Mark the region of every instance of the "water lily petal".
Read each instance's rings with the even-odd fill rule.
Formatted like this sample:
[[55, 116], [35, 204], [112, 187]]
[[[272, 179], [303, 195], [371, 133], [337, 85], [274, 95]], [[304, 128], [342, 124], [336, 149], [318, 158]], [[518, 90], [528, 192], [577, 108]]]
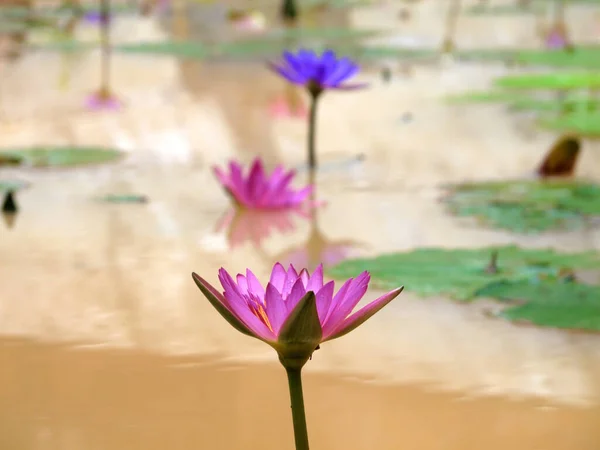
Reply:
[[248, 283], [245, 276], [241, 274], [238, 274], [236, 278], [237, 285], [239, 290], [242, 295], [247, 295], [249, 291], [248, 287]]
[[284, 283], [283, 289], [282, 289], [281, 293], [284, 299], [288, 297], [295, 283], [299, 276], [297, 272], [294, 267], [290, 263], [290, 265], [287, 271], [286, 276]]
[[299, 301], [307, 292], [301, 279], [297, 278], [293, 286], [289, 295], [285, 298], [287, 311], [289, 312], [293, 310]]
[[300, 280], [301, 279], [305, 289], [306, 289], [309, 282], [310, 277], [307, 269], [302, 269], [299, 275]]
[[283, 266], [278, 262], [274, 266], [271, 275], [270, 279], [270, 283], [281, 293], [283, 290], [284, 283], [286, 278], [286, 272]]
[[275, 335], [278, 335], [282, 325], [287, 317], [288, 313], [286, 304], [282, 298], [280, 292], [270, 283], [268, 282], [265, 295], [266, 311], [267, 315], [272, 328]]
[[269, 63], [268, 66], [271, 70], [277, 73], [292, 83], [297, 84], [306, 84], [307, 79], [303, 73], [295, 72], [291, 68], [284, 66], [278, 65], [274, 63]]
[[201, 277], [195, 273], [192, 273], [193, 280], [201, 291], [221, 316], [237, 330], [244, 334], [255, 337], [257, 336], [237, 317], [227, 304], [227, 302], [223, 296], [211, 285]]
[[323, 285], [323, 265], [319, 264], [311, 276], [306, 286], [307, 291], [311, 290], [316, 293], [322, 289]]
[[249, 293], [256, 295], [261, 298], [265, 298], [265, 291], [260, 282], [254, 274], [247, 268], [246, 274], [246, 278], [248, 283], [248, 289]]
[[349, 289], [352, 285], [354, 279], [351, 278], [346, 281], [338, 291], [333, 298], [328, 310], [326, 316], [322, 322], [324, 324], [328, 323], [329, 318], [333, 312], [337, 309], [337, 305], [343, 302], [347, 293]]
[[236, 284], [227, 271], [219, 269], [219, 278], [225, 290], [225, 297], [228, 301], [230, 308], [237, 318], [258, 337], [263, 340], [271, 342], [275, 340], [276, 336], [254, 313], [250, 308], [247, 301], [240, 293]]
[[317, 309], [319, 317], [321, 324], [325, 323], [325, 318], [328, 311], [333, 298], [334, 286], [334, 281], [330, 281], [323, 286], [320, 290], [316, 291], [316, 295]]
[[343, 299], [339, 299], [337, 304], [335, 304], [335, 309], [330, 314], [324, 326], [325, 330], [325, 333], [329, 333], [339, 325], [352, 311], [363, 297], [367, 290], [370, 279], [370, 274], [367, 272], [363, 272], [352, 281]]
[[324, 333], [324, 337], [323, 341], [332, 340], [345, 335], [359, 326], [388, 304], [402, 292], [403, 288], [402, 286], [380, 297], [353, 314], [344, 321], [335, 329], [328, 333]]

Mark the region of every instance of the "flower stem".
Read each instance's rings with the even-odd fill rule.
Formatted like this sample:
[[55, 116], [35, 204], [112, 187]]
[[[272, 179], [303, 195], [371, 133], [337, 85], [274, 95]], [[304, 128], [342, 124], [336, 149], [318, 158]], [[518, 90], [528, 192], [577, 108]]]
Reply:
[[111, 16], [110, 0], [101, 0], [100, 7], [100, 22], [101, 44], [101, 92], [107, 94], [110, 92], [110, 55], [111, 51], [110, 44], [110, 14]]
[[309, 169], [314, 170], [317, 164], [316, 157], [315, 141], [316, 139], [316, 117], [319, 94], [311, 94], [310, 110], [309, 114], [308, 137], [308, 161]]
[[301, 368], [290, 368], [286, 367], [290, 394], [293, 423], [296, 450], [309, 450], [308, 436], [305, 412], [303, 394], [301, 374]]

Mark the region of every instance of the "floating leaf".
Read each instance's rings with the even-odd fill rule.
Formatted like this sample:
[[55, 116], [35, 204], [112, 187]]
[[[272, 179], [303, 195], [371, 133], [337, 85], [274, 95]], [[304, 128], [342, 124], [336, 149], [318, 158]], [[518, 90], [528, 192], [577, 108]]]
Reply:
[[178, 57], [194, 59], [201, 59], [206, 58], [209, 54], [209, 49], [203, 44], [199, 42], [189, 41], [160, 41], [158, 42], [143, 42], [119, 45], [114, 46], [114, 50], [119, 52], [128, 53], [146, 54]]
[[483, 288], [478, 292], [478, 296], [494, 298], [504, 301], [517, 301], [518, 305], [508, 307], [500, 312], [500, 316], [515, 321], [525, 321], [540, 326], [584, 330], [600, 330], [600, 287], [590, 285], [557, 281], [547, 281], [539, 283], [532, 283], [525, 281], [494, 283]]
[[546, 128], [580, 135], [585, 137], [596, 138], [600, 137], [600, 111], [575, 111], [575, 112], [557, 117], [542, 117], [540, 120], [540, 124]]
[[105, 202], [112, 203], [139, 203], [141, 204], [146, 203], [150, 200], [145, 195], [129, 194], [109, 194], [102, 197], [101, 200]]
[[536, 233], [551, 230], [581, 229], [589, 218], [600, 216], [600, 185], [570, 181], [546, 180], [533, 180], [531, 181], [518, 181], [471, 183], [450, 187], [449, 193], [443, 200], [453, 214], [460, 216], [473, 217], [490, 226], [520, 233]]
[[[474, 300], [478, 298], [490, 298], [511, 302], [501, 315], [511, 320], [526, 320], [542, 326], [596, 330], [600, 330], [600, 287], [584, 285], [564, 278], [561, 274], [567, 270], [589, 269], [600, 270], [600, 254], [592, 252], [560, 254], [552, 250], [521, 249], [515, 246], [446, 250], [445, 249], [427, 248], [404, 253], [383, 254], [374, 258], [348, 260], [328, 270], [329, 275], [337, 279], [345, 279], [365, 270], [371, 272], [372, 286], [381, 289], [389, 289], [395, 286], [405, 285], [407, 290], [423, 295], [446, 295], [458, 300]], [[494, 273], [487, 271], [491, 255], [498, 252], [498, 271]]]
[[514, 89], [537, 89], [564, 90], [581, 89], [600, 88], [600, 74], [594, 72], [570, 73], [555, 72], [555, 73], [534, 74], [514, 75], [501, 77], [495, 80], [494, 84], [499, 87]]
[[37, 167], [59, 167], [106, 163], [118, 160], [123, 156], [122, 152], [114, 149], [110, 149], [95, 147], [61, 147], [41, 146], [19, 149], [6, 149], [0, 150], [0, 157], [12, 157], [21, 159], [23, 165]]

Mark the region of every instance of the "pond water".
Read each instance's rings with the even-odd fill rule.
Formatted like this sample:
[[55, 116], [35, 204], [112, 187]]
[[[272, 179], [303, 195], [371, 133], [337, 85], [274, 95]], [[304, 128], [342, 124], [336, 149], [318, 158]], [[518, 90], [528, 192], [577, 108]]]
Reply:
[[[88, 112], [82, 108], [84, 96], [98, 86], [98, 55], [94, 52], [69, 58], [43, 52], [29, 54], [3, 67], [0, 77], [1, 136], [5, 147], [45, 144], [101, 145], [120, 148], [128, 154], [122, 162], [102, 166], [65, 169], [1, 168], [0, 177], [31, 183], [16, 196], [20, 209], [11, 228], [0, 226], [0, 447], [14, 449], [269, 449], [292, 448], [285, 377], [271, 349], [236, 332], [218, 316], [191, 281], [192, 270], [214, 283], [219, 266], [236, 273], [250, 267], [263, 278], [274, 261], [329, 262], [348, 255], [369, 255], [426, 246], [463, 247], [510, 243], [575, 251], [600, 247], [600, 230], [521, 236], [478, 227], [471, 221], [449, 217], [438, 200], [442, 182], [528, 177], [556, 136], [537, 130], [522, 117], [510, 117], [501, 108], [446, 105], [442, 97], [468, 87], [481, 87], [507, 68], [442, 61], [414, 67], [408, 76], [395, 68], [391, 84], [384, 84], [374, 69], [360, 76], [372, 85], [367, 91], [327, 95], [322, 103], [318, 141], [321, 168], [317, 176], [317, 196], [327, 203], [312, 220], [297, 216], [273, 216], [280, 230], [266, 236], [265, 222], [251, 216], [231, 218], [231, 205], [212, 175], [211, 166], [235, 157], [247, 162], [257, 153], [273, 165], [280, 163], [299, 168], [299, 184], [308, 178], [304, 168], [305, 123], [298, 119], [269, 117], [269, 104], [290, 92], [258, 63], [205, 63], [116, 54], [113, 65], [114, 90], [127, 104], [121, 112]], [[310, 436], [315, 449], [496, 449], [595, 450], [600, 447], [600, 336], [520, 326], [487, 317], [492, 303], [458, 304], [442, 298], [420, 299], [407, 292], [357, 331], [322, 348], [308, 365], [305, 386]], [[163, 40], [170, 32], [168, 16], [162, 23], [151, 18], [123, 18], [114, 23], [116, 41]], [[589, 179], [600, 179], [598, 144], [585, 142], [578, 173]], [[378, 16], [385, 25], [385, 7], [356, 11], [339, 21], [365, 27]], [[106, 194], [147, 195], [147, 204], [112, 204], [98, 200]], [[526, 34], [526, 24], [516, 20], [514, 29]], [[428, 9], [414, 27], [422, 27]]]

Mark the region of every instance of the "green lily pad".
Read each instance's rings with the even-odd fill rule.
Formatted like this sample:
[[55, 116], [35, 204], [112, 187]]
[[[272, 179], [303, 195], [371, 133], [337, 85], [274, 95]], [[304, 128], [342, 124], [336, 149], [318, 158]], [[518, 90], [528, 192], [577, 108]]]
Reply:
[[516, 102], [522, 98], [522, 94], [508, 91], [471, 91], [450, 96], [446, 99], [451, 103], [503, 103]]
[[[389, 289], [403, 285], [410, 291], [423, 295], [447, 295], [459, 300], [473, 300], [483, 292], [490, 298], [489, 292], [481, 290], [485, 287], [503, 280], [539, 283], [545, 281], [556, 281], [565, 269], [600, 269], [600, 253], [590, 252], [562, 254], [549, 249], [534, 250], [522, 249], [516, 246], [506, 246], [475, 249], [458, 249], [422, 248], [409, 252], [386, 254], [371, 258], [347, 260], [327, 270], [331, 277], [345, 280], [365, 270], [371, 272], [372, 286], [379, 289]], [[494, 252], [498, 252], [498, 273], [489, 273], [486, 269]], [[494, 298], [503, 298], [498, 294]]]
[[565, 73], [558, 72], [554, 73], [532, 74], [506, 76], [495, 79], [494, 84], [499, 87], [514, 89], [543, 90], [564, 90], [600, 88], [600, 74], [592, 72], [574, 73]]
[[15, 180], [1, 180], [0, 178], [0, 192], [17, 191], [28, 187], [29, 183], [23, 181]]
[[497, 90], [499, 91], [479, 91], [467, 92], [447, 97], [447, 101], [452, 104], [481, 103], [495, 103], [506, 104], [509, 110], [515, 112], [553, 112], [568, 113], [578, 111], [593, 111], [600, 108], [600, 99], [593, 98], [588, 95], [567, 95], [562, 98], [553, 98], [534, 96], [525, 96], [520, 92]]
[[565, 132], [573, 133], [582, 136], [590, 138], [596, 138], [600, 137], [600, 112], [596, 111], [576, 111], [576, 112], [558, 117], [546, 118], [540, 118], [540, 124], [545, 128]]
[[91, 165], [111, 162], [119, 160], [123, 156], [122, 152], [118, 150], [95, 147], [61, 147], [42, 146], [19, 149], [8, 149], [0, 150], [0, 158], [3, 156], [21, 159], [22, 165], [36, 167], [65, 167], [83, 165]]
[[124, 203], [135, 203], [142, 204], [148, 202], [148, 198], [144, 195], [130, 194], [107, 194], [101, 198], [102, 201], [110, 203], [115, 203], [119, 204]]
[[[446, 295], [456, 300], [471, 301], [480, 298], [492, 298], [505, 302], [508, 306], [499, 314], [510, 320], [527, 321], [543, 326], [591, 330], [600, 331], [600, 287], [577, 283], [577, 270], [584, 269], [600, 270], [600, 253], [590, 252], [561, 254], [549, 249], [522, 249], [515, 246], [505, 246], [474, 249], [448, 249], [426, 248], [403, 253], [384, 254], [374, 258], [347, 260], [328, 270], [328, 274], [337, 279], [348, 279], [367, 269], [371, 275], [371, 286], [380, 289], [390, 289], [403, 285], [409, 290], [425, 296]], [[498, 254], [497, 271], [489, 271], [490, 257], [494, 253]], [[575, 281], [563, 275], [575, 271]]]
[[463, 184], [451, 187], [449, 193], [443, 200], [454, 215], [477, 218], [481, 222], [490, 226], [520, 233], [538, 233], [543, 231], [577, 229], [583, 227], [591, 218], [600, 216], [600, 185], [570, 181], [552, 181], [533, 180], [527, 181], [492, 182]]
[[115, 51], [126, 53], [147, 54], [153, 55], [172, 56], [193, 59], [205, 59], [209, 54], [209, 49], [201, 43], [190, 41], [168, 41], [164, 42], [144, 42], [129, 44], [118, 45], [114, 47]]
[[596, 46], [587, 46], [585, 47], [576, 47], [571, 51], [564, 50], [546, 49], [535, 50], [531, 49], [480, 49], [460, 51], [455, 53], [458, 59], [478, 61], [499, 61], [510, 62], [520, 65], [526, 65], [546, 67], [565, 68], [569, 68], [596, 69], [600, 68], [600, 47]]
[[501, 311], [500, 316], [515, 321], [524, 321], [540, 326], [582, 330], [600, 330], [600, 287], [591, 285], [556, 281], [547, 281], [539, 283], [532, 283], [525, 281], [504, 281], [497, 283], [492, 283], [478, 291], [477, 296], [495, 298], [499, 300], [517, 302], [517, 306], [511, 306]]

